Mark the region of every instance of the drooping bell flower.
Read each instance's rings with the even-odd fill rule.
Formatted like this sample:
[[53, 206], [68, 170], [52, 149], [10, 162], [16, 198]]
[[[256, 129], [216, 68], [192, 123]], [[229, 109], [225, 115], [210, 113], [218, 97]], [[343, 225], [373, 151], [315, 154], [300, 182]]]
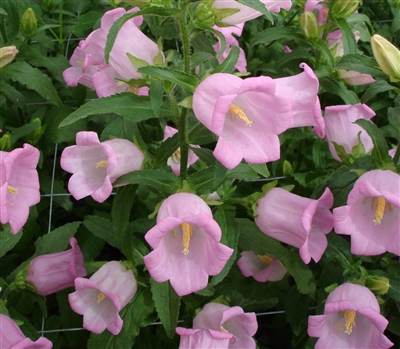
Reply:
[[44, 337], [40, 337], [37, 341], [33, 342], [31, 339], [26, 337], [22, 332], [16, 323], [8, 316], [4, 314], [0, 314], [0, 341], [1, 349], [51, 349], [53, 346], [51, 341]]
[[232, 334], [219, 331], [209, 330], [192, 329], [188, 329], [180, 327], [176, 327], [176, 332], [180, 337], [180, 344], [178, 349], [191, 349], [195, 348], [208, 349], [228, 349], [229, 347], [230, 340], [235, 340]]
[[[359, 104], [353, 105], [346, 105], [330, 106], [325, 108], [325, 115], [324, 120], [325, 122], [326, 140], [329, 144], [329, 147], [333, 157], [338, 161], [342, 161], [335, 148], [332, 142], [334, 142], [343, 147], [347, 154], [352, 154], [352, 149], [361, 142], [365, 150], [365, 153], [369, 153], [373, 148], [373, 143], [371, 138], [363, 128], [353, 122], [359, 119], [369, 120], [375, 116], [375, 112], [365, 104]], [[358, 138], [361, 131], [360, 138]]]
[[315, 200], [298, 196], [280, 188], [273, 188], [267, 192], [265, 196], [258, 201], [256, 211], [258, 215], [255, 219], [255, 223], [263, 233], [275, 239], [300, 249], [300, 256], [306, 265], [310, 262], [311, 258], [316, 262], [320, 260], [327, 247], [327, 239], [325, 235], [329, 233], [333, 227], [333, 218], [332, 214], [329, 210], [333, 204], [333, 196], [328, 187], [319, 199]]
[[334, 224], [335, 232], [338, 234], [351, 235], [351, 253], [358, 255], [378, 255], [386, 252], [390, 252], [400, 256], [400, 175], [388, 170], [372, 170], [360, 176], [349, 193], [346, 206], [338, 207], [333, 210]]
[[123, 321], [119, 315], [119, 311], [127, 305], [134, 296], [137, 290], [137, 283], [133, 274], [132, 270], [129, 270], [119, 262], [112, 261], [105, 264], [88, 279], [82, 278], [75, 278], [75, 284], [76, 292], [69, 294], [68, 299], [71, 307], [73, 311], [83, 316], [83, 327], [87, 330], [97, 334], [101, 333], [107, 328], [113, 335], [117, 335], [121, 330], [123, 325]]
[[146, 233], [145, 239], [154, 250], [144, 257], [144, 262], [152, 278], [159, 283], [169, 280], [171, 285], [180, 297], [200, 290], [206, 287], [208, 283], [208, 276], [219, 274], [234, 251], [219, 242], [221, 238], [221, 229], [214, 219], [210, 207], [199, 197], [190, 193], [178, 193], [170, 196], [162, 203], [157, 216], [157, 224]]
[[81, 251], [75, 238], [71, 238], [70, 241], [71, 249], [66, 251], [38, 256], [31, 261], [27, 271], [28, 275], [25, 279], [35, 286], [37, 293], [44, 296], [57, 292], [66, 288], [74, 286], [74, 282], [77, 277], [83, 277], [87, 275], [86, 270], [83, 265], [83, 256]]
[[77, 145], [65, 148], [61, 156], [60, 162], [62, 169], [73, 174], [68, 183], [68, 189], [72, 196], [77, 200], [90, 195], [96, 202], [104, 202], [111, 195], [112, 189], [112, 184], [116, 179], [124, 174], [141, 169], [142, 164], [144, 157], [143, 153], [132, 143], [124, 139], [114, 139], [103, 142], [100, 142], [95, 132], [89, 132], [83, 131], [77, 133], [76, 138]]
[[239, 268], [244, 276], [247, 277], [251, 276], [257, 281], [261, 282], [272, 281], [270, 282], [282, 280], [288, 270], [284, 266], [278, 259], [267, 254], [260, 256], [255, 255], [254, 251], [243, 251], [240, 258], [237, 263]]
[[[171, 157], [168, 158], [167, 163], [171, 168], [173, 173], [177, 176], [181, 175], [180, 174], [180, 159], [181, 157], [180, 152], [180, 148], [178, 148]], [[163, 141], [171, 137], [178, 132], [178, 130], [172, 127], [168, 126], [166, 126], [164, 130], [164, 136]], [[189, 150], [188, 155], [188, 160], [187, 169], [199, 159], [197, 155], [195, 154], [193, 150]], [[199, 148], [201, 147], [197, 146], [189, 145], [192, 147]]]
[[231, 74], [218, 73], [209, 76], [200, 83], [193, 94], [193, 108], [196, 118], [219, 137], [216, 147], [213, 153], [217, 160], [228, 169], [236, 167], [243, 159], [249, 163], [258, 164], [274, 161], [280, 158], [280, 145], [278, 135], [283, 132], [290, 126], [292, 110], [292, 98], [288, 95], [279, 94], [276, 83], [273, 79], [263, 76], [243, 79]]
[[207, 303], [193, 320], [193, 328], [196, 329], [220, 331], [220, 332], [233, 334], [234, 338], [231, 338], [228, 349], [240, 349], [244, 348], [249, 349], [256, 349], [256, 344], [252, 336], [254, 336], [258, 329], [258, 325], [255, 312], [245, 313], [242, 308], [238, 306], [232, 307], [217, 303]]
[[352, 349], [356, 348], [371, 349], [387, 349], [394, 345], [383, 333], [388, 324], [387, 319], [380, 314], [380, 308], [377, 300], [374, 294], [366, 287], [354, 284], [346, 283], [332, 290], [325, 303], [324, 315], [310, 316], [308, 320], [308, 332], [309, 336], [319, 338], [315, 346], [316, 349], [333, 348], [345, 348]]
[[339, 78], [345, 82], [350, 85], [355, 86], [363, 85], [372, 83], [376, 81], [371, 75], [359, 73], [360, 72], [354, 71], [338, 70], [339, 74]]
[[4, 152], [0, 151], [0, 222], [3, 224], [10, 223], [11, 230], [14, 235], [18, 233], [26, 222], [29, 215], [29, 207], [35, 205], [40, 201], [39, 180], [36, 168], [40, 155], [39, 150], [28, 144], [24, 144], [22, 148], [15, 149], [10, 152]]

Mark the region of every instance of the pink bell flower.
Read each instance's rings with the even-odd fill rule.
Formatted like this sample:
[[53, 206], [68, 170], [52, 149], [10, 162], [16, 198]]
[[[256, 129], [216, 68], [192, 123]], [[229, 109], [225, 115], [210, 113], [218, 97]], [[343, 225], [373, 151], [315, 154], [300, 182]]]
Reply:
[[216, 147], [213, 153], [217, 160], [228, 169], [232, 169], [238, 165], [243, 158], [250, 164], [259, 164], [274, 161], [280, 159], [280, 143], [277, 135], [283, 132], [290, 126], [292, 111], [292, 98], [288, 95], [279, 94], [277, 83], [272, 79], [265, 76], [249, 78], [243, 80], [237, 76], [230, 74], [218, 73], [209, 76], [200, 83], [193, 95], [193, 110], [197, 119], [219, 137]]
[[282, 280], [288, 270], [284, 266], [278, 259], [267, 254], [262, 256], [258, 256], [252, 251], [243, 251], [240, 258], [237, 263], [239, 268], [244, 276], [247, 277], [252, 276], [255, 280], [261, 282], [272, 281], [278, 281]]
[[354, 86], [363, 85], [372, 83], [376, 81], [371, 75], [359, 73], [360, 72], [353, 71], [339, 70], [339, 78], [348, 84]]
[[[241, 4], [234, 0], [215, 0], [212, 4], [213, 8], [220, 9], [230, 8], [237, 9], [240, 11], [233, 14], [222, 19], [221, 22], [230, 25], [235, 25], [258, 17], [262, 15], [262, 13], [247, 6]], [[292, 4], [290, 0], [260, 0], [270, 12], [278, 12], [282, 9], [289, 10]]]
[[379, 255], [387, 251], [400, 256], [400, 175], [388, 170], [372, 170], [360, 176], [349, 193], [346, 206], [338, 207], [333, 210], [334, 224], [334, 229], [337, 234], [351, 235], [351, 253], [358, 255]]
[[0, 345], [1, 349], [51, 349], [53, 346], [51, 341], [44, 337], [40, 337], [37, 341], [33, 342], [31, 339], [26, 337], [22, 332], [18, 326], [9, 316], [0, 313]]
[[[180, 174], [180, 148], [178, 148], [172, 156], [168, 158], [167, 163], [171, 168], [173, 173], [177, 176], [181, 175]], [[168, 126], [166, 126], [164, 130], [164, 136], [163, 141], [171, 137], [178, 132], [178, 130], [172, 127]], [[189, 150], [188, 155], [188, 160], [187, 169], [199, 159], [197, 155], [195, 154], [193, 150]], [[196, 146], [190, 145], [191, 147], [200, 148], [200, 146]]]
[[132, 270], [129, 270], [119, 262], [112, 261], [105, 264], [88, 279], [82, 278], [75, 278], [75, 284], [76, 292], [69, 294], [68, 299], [71, 307], [73, 311], [83, 316], [83, 327], [87, 330], [97, 334], [101, 333], [107, 328], [113, 335], [117, 335], [121, 330], [123, 325], [123, 321], [119, 315], [118, 312], [129, 303], [134, 296], [137, 290], [137, 283], [133, 274]]
[[27, 271], [29, 272], [26, 280], [35, 286], [38, 294], [45, 296], [57, 292], [66, 288], [74, 286], [74, 282], [77, 277], [83, 277], [87, 275], [86, 270], [83, 265], [83, 256], [81, 251], [75, 238], [71, 238], [70, 241], [71, 249], [66, 251], [38, 256], [31, 261]]
[[145, 239], [154, 250], [144, 257], [144, 262], [152, 278], [157, 282], [163, 282], [170, 280], [171, 285], [180, 297], [200, 290], [206, 287], [208, 283], [208, 276], [219, 274], [234, 251], [219, 242], [221, 238], [221, 229], [213, 218], [211, 208], [199, 197], [190, 193], [178, 193], [170, 196], [162, 203], [157, 216], [157, 224], [146, 233]]
[[210, 330], [190, 329], [180, 327], [176, 327], [176, 332], [180, 337], [180, 344], [178, 349], [191, 349], [195, 348], [208, 349], [228, 349], [231, 338], [234, 340], [234, 336], [232, 334], [219, 331]]
[[387, 349], [394, 345], [383, 333], [388, 324], [387, 319], [380, 314], [380, 308], [377, 300], [374, 294], [366, 287], [354, 284], [346, 283], [331, 291], [325, 303], [324, 315], [310, 316], [308, 320], [308, 332], [309, 336], [319, 338], [314, 349], [337, 348], [345, 348], [352, 349], [356, 348], [371, 349]]
[[375, 116], [375, 112], [365, 104], [359, 104], [353, 105], [348, 105], [330, 106], [325, 108], [325, 117], [324, 117], [326, 128], [326, 139], [333, 157], [338, 161], [342, 161], [338, 155], [332, 142], [334, 142], [344, 147], [347, 154], [352, 154], [352, 148], [359, 143], [358, 134], [361, 132], [360, 138], [367, 154], [374, 148], [373, 143], [371, 138], [363, 128], [353, 122], [359, 119], [369, 120]]
[[112, 189], [112, 183], [119, 177], [130, 172], [141, 169], [144, 157], [141, 151], [132, 143], [124, 139], [114, 139], [103, 142], [100, 142], [95, 132], [89, 132], [83, 131], [77, 133], [76, 138], [77, 145], [65, 148], [61, 156], [60, 162], [62, 169], [73, 174], [68, 183], [68, 189], [72, 196], [77, 200], [90, 195], [96, 202], [104, 202], [111, 195]]
[[300, 248], [300, 256], [306, 265], [310, 262], [311, 258], [316, 262], [320, 260], [327, 247], [327, 239], [325, 235], [329, 233], [333, 227], [333, 218], [332, 214], [329, 210], [333, 204], [333, 195], [327, 187], [321, 197], [317, 200], [301, 197], [280, 188], [273, 188], [267, 192], [265, 196], [258, 201], [256, 210], [258, 215], [255, 219], [255, 223], [263, 233], [275, 239], [292, 246]]
[[40, 155], [39, 150], [28, 144], [24, 144], [22, 148], [15, 149], [10, 152], [6, 152], [0, 151], [0, 222], [3, 224], [10, 223], [11, 230], [14, 235], [18, 233], [26, 222], [29, 215], [29, 207], [35, 205], [40, 201], [39, 180], [36, 168]]
[[193, 320], [193, 328], [198, 329], [219, 331], [223, 333], [229, 333], [235, 337], [230, 340], [229, 349], [256, 349], [256, 344], [252, 336], [254, 336], [258, 329], [258, 325], [255, 312], [245, 314], [243, 310], [240, 306], [229, 307], [225, 305], [217, 303], [207, 303]]

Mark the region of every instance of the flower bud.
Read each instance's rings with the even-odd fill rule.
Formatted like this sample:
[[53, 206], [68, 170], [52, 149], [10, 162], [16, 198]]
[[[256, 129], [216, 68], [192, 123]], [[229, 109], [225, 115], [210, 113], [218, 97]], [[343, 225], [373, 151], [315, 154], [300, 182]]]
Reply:
[[3, 151], [10, 151], [11, 147], [11, 143], [10, 136], [9, 134], [4, 134], [0, 139], [0, 150]]
[[198, 21], [207, 25], [212, 26], [215, 24], [216, 16], [213, 11], [212, 8], [212, 3], [206, 2], [202, 2], [197, 6], [196, 11], [196, 15], [197, 21]]
[[371, 37], [371, 44], [374, 56], [383, 72], [387, 74], [392, 82], [396, 82], [400, 81], [400, 51], [392, 44], [388, 40], [377, 34]]
[[118, 7], [119, 3], [120, 5], [121, 0], [109, 0], [111, 6], [115, 7], [114, 8]]
[[24, 37], [29, 38], [33, 36], [36, 32], [37, 28], [37, 21], [36, 16], [32, 8], [28, 8], [24, 13], [21, 19], [21, 23], [20, 25], [21, 31]]
[[333, 5], [331, 9], [331, 13], [334, 17], [339, 18], [347, 18], [356, 11], [361, 1], [362, 0], [344, 0], [346, 1], [340, 0], [336, 0]]
[[367, 287], [376, 294], [386, 294], [389, 290], [390, 286], [389, 279], [385, 277], [382, 277], [374, 275], [372, 276], [367, 276], [365, 282], [365, 286]]
[[41, 5], [41, 9], [46, 13], [53, 9], [55, 5], [54, 2], [54, 0], [42, 0]]
[[400, 8], [400, 0], [394, 0], [392, 4], [392, 7], [395, 8]]
[[0, 68], [6, 65], [11, 62], [19, 51], [17, 50], [15, 46], [6, 46], [8, 47], [4, 47], [0, 48]]
[[305, 36], [310, 39], [314, 39], [318, 38], [319, 34], [317, 19], [315, 15], [311, 12], [307, 11], [302, 14], [302, 15], [300, 19], [300, 23], [301, 27], [304, 32]]

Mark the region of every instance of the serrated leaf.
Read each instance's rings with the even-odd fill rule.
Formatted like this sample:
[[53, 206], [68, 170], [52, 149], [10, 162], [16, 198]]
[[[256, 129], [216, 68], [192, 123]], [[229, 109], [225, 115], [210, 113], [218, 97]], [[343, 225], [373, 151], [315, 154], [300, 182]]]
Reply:
[[113, 226], [112, 222], [105, 218], [98, 216], [86, 216], [83, 222], [84, 226], [94, 235], [102, 239], [112, 246], [121, 250], [122, 248], [122, 239], [118, 238], [114, 233]]
[[2, 257], [16, 245], [21, 238], [23, 234], [23, 230], [19, 231], [16, 235], [12, 234], [11, 229], [9, 225], [4, 225], [4, 230], [0, 232], [0, 258]]
[[50, 78], [46, 75], [42, 73], [38, 68], [34, 68], [25, 62], [16, 62], [6, 67], [11, 71], [10, 78], [12, 81], [17, 82], [25, 86], [29, 89], [33, 90], [46, 100], [56, 105], [61, 105], [61, 101], [56, 90], [55, 89]]
[[121, 237], [125, 231], [128, 225], [129, 221], [131, 208], [132, 208], [137, 187], [136, 185], [129, 185], [121, 188], [117, 188], [117, 192], [114, 198], [113, 203], [111, 214], [112, 214], [113, 224], [115, 234], [117, 238]]
[[340, 82], [329, 77], [327, 78], [323, 78], [320, 80], [320, 84], [327, 92], [335, 94], [342, 98], [343, 101], [347, 104], [352, 104], [350, 105], [358, 104], [359, 100], [357, 96], [354, 92], [355, 91], [348, 90], [346, 86], [343, 82]]
[[[204, 31], [209, 31], [218, 37], [221, 47], [220, 46], [220, 51], [216, 58], [219, 59], [225, 51], [226, 47], [226, 39], [224, 35], [219, 31], [203, 23], [199, 22], [196, 23], [196, 28], [200, 29]], [[211, 49], [215, 52], [213, 48]], [[200, 35], [197, 36], [200, 37]], [[206, 50], [201, 50], [204, 51]]]
[[220, 73], [231, 73], [234, 69], [239, 57], [240, 51], [239, 47], [233, 46], [232, 46], [230, 51], [228, 55], [224, 61], [213, 70], [211, 74]]
[[150, 78], [150, 99], [151, 105], [154, 113], [158, 118], [160, 115], [161, 109], [163, 101], [164, 87], [164, 81], [157, 79]]
[[396, 87], [389, 85], [386, 81], [380, 80], [370, 85], [364, 93], [362, 97], [361, 98], [361, 103], [365, 103], [375, 96], [379, 93], [397, 89], [396, 88]]
[[387, 76], [380, 70], [378, 65], [375, 59], [371, 57], [366, 56], [359, 54], [350, 54], [342, 57], [336, 64], [335, 69], [351, 70], [359, 72], [363, 74], [368, 74], [378, 79], [385, 80], [387, 79]]
[[164, 141], [163, 142], [160, 146], [157, 152], [157, 154], [153, 161], [153, 167], [155, 168], [159, 167], [160, 164], [165, 163], [170, 156], [178, 149], [179, 145], [179, 134], [177, 133], [170, 137]]
[[215, 190], [214, 189], [213, 183], [215, 171], [215, 167], [209, 167], [193, 174], [189, 176], [187, 180], [190, 187], [192, 189], [198, 194], [196, 195], [208, 194]]
[[298, 33], [298, 27], [272, 27], [258, 33], [252, 41], [251, 44], [253, 46], [259, 44], [269, 43], [269, 42], [280, 39], [299, 40], [304, 43], [308, 43], [303, 37], [303, 36]]
[[348, 22], [343, 18], [337, 18], [336, 22], [339, 28], [342, 32], [342, 37], [344, 52], [345, 55], [350, 54], [355, 54], [357, 50], [357, 47], [355, 37], [351, 28]]
[[268, 168], [266, 164], [249, 164], [250, 167], [259, 174], [265, 178], [269, 178], [270, 174]]
[[224, 181], [229, 180], [239, 179], [240, 180], [251, 180], [258, 179], [259, 177], [256, 171], [251, 168], [248, 164], [241, 163], [238, 166], [231, 170], [228, 170], [226, 175], [224, 179]]
[[319, 39], [314, 42], [314, 47], [320, 51], [323, 55], [327, 61], [329, 66], [332, 68], [333, 68], [334, 64], [334, 59], [331, 52], [328, 47], [327, 44], [327, 42], [322, 40], [323, 39]]
[[143, 74], [162, 79], [169, 81], [183, 88], [187, 93], [193, 94], [195, 89], [199, 83], [198, 79], [194, 76], [183, 72], [168, 68], [162, 67], [149, 66], [147, 67], [142, 67], [137, 70], [142, 74]]
[[259, 0], [237, 0], [238, 2], [255, 10], [260, 12], [265, 15], [268, 20], [273, 24], [274, 22], [273, 18], [269, 10], [267, 9], [265, 4]]
[[150, 282], [151, 286], [152, 296], [157, 312], [165, 330], [169, 338], [173, 338], [177, 324], [179, 314], [180, 302], [180, 298], [171, 286], [169, 281], [159, 283], [151, 279]]
[[36, 120], [22, 126], [11, 131], [10, 135], [10, 139], [12, 145], [13, 144], [19, 139], [33, 132], [41, 126], [41, 125], [40, 121]]

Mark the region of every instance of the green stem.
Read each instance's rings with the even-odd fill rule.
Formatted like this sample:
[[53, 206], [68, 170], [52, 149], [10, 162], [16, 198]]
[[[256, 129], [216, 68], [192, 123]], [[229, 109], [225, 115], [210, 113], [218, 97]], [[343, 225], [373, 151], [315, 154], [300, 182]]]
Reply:
[[180, 153], [181, 154], [180, 165], [180, 176], [182, 180], [186, 180], [187, 174], [188, 153], [189, 149], [189, 145], [188, 143], [186, 131], [187, 127], [187, 121], [188, 109], [184, 108], [182, 108], [180, 119], [179, 128]]
[[63, 55], [64, 55], [64, 51], [63, 36], [63, 25], [62, 27], [63, 21], [62, 15], [63, 7], [63, 1], [61, 1], [59, 5], [59, 39], [58, 37], [60, 48], [60, 54]]
[[[331, 17], [329, 12], [325, 25], [326, 27], [323, 33], [321, 40], [325, 42], [327, 39], [327, 38], [333, 27]], [[316, 60], [316, 64], [315, 69], [319, 69], [320, 67], [321, 59], [321, 55], [322, 55], [320, 50], [318, 50], [317, 53]]]

